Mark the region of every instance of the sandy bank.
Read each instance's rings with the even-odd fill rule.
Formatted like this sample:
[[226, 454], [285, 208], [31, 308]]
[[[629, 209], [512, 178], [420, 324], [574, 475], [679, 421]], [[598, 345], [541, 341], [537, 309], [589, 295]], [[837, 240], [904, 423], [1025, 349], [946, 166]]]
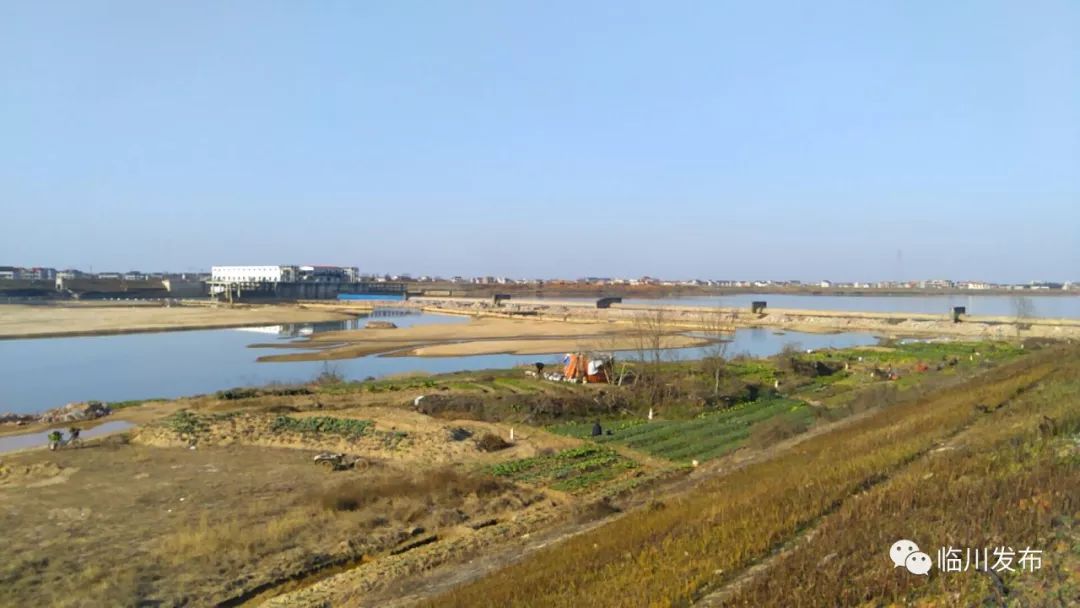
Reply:
[[68, 306], [0, 305], [0, 339], [10, 339], [112, 334], [250, 326], [352, 319], [350, 314], [332, 310], [311, 310], [293, 305], [261, 305], [239, 306], [231, 308], [196, 305], [173, 306], [169, 307], [119, 304], [112, 306]]
[[[588, 337], [574, 338], [519, 339], [496, 340], [462, 343], [443, 344], [419, 347], [403, 353], [404, 355], [433, 357], [502, 354], [535, 355], [596, 350], [628, 351], [639, 347], [639, 341], [631, 336], [615, 336], [598, 345], [596, 339]], [[707, 340], [679, 335], [665, 337], [663, 348], [684, 348], [708, 344]]]
[[[390, 354], [437, 357], [511, 353], [516, 354], [546, 354], [585, 350], [624, 350], [636, 348], [640, 341], [631, 325], [620, 323], [605, 324], [568, 322], [552, 320], [489, 318], [476, 318], [468, 324], [436, 324], [394, 329], [365, 329], [322, 333], [291, 346], [312, 349], [308, 351], [259, 357], [259, 361], [291, 361], [343, 359], [375, 354]], [[663, 348], [676, 348], [700, 344], [706, 341], [677, 335], [669, 335], [662, 338]]]

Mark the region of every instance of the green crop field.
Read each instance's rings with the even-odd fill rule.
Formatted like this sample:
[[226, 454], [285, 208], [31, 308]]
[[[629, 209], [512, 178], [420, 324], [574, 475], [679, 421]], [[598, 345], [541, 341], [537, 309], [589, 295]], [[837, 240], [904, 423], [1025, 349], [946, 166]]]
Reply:
[[597, 484], [612, 480], [628, 470], [636, 468], [638, 464], [622, 456], [610, 448], [592, 445], [586, 445], [552, 454], [533, 457], [501, 463], [490, 467], [490, 472], [495, 476], [532, 484], [548, 486], [557, 490], [572, 492], [583, 491]]
[[919, 361], [930, 363], [938, 362], [955, 357], [961, 364], [976, 361], [1000, 362], [1014, 358], [1025, 352], [1019, 345], [1006, 342], [993, 342], [989, 341], [977, 342], [943, 341], [915, 341], [901, 343], [886, 349], [872, 349], [854, 348], [839, 352], [819, 351], [805, 357], [818, 360], [833, 359], [861, 360], [867, 362], [881, 364], [896, 364], [913, 363]]
[[[593, 423], [591, 422], [574, 421], [548, 426], [547, 431], [557, 434], [583, 439], [590, 439]], [[620, 432], [647, 423], [647, 419], [634, 417], [625, 418], [600, 418], [599, 421], [605, 431], [610, 430], [614, 432]]]
[[[796, 422], [809, 420], [813, 415], [810, 407], [798, 400], [773, 399], [746, 403], [718, 412], [712, 412], [687, 420], [655, 420], [651, 422], [641, 419], [624, 419], [600, 423], [605, 430], [613, 433], [595, 438], [598, 443], [614, 442], [656, 456], [677, 462], [702, 461], [722, 456], [742, 446], [758, 423], [783, 415]], [[587, 439], [591, 433], [592, 422], [563, 424], [549, 427], [550, 432]]]

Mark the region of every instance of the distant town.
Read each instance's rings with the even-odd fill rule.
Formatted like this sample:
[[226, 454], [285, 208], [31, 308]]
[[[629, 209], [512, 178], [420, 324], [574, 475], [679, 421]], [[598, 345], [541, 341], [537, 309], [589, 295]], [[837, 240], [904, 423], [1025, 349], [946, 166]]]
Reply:
[[361, 273], [357, 267], [314, 265], [264, 265], [260, 266], [213, 266], [209, 272], [145, 272], [137, 270], [92, 272], [75, 269], [58, 269], [47, 267], [0, 266], [0, 281], [33, 282], [55, 282], [57, 291], [64, 289], [65, 282], [84, 280], [139, 282], [165, 282], [167, 288], [171, 284], [246, 284], [310, 282], [325, 283], [403, 283], [495, 286], [553, 287], [557, 286], [632, 287], [688, 287], [746, 289], [918, 290], [1027, 291], [1037, 290], [1080, 291], [1080, 281], [1032, 281], [1025, 283], [998, 283], [975, 280], [934, 279], [901, 281], [833, 281], [825, 279], [817, 281], [754, 279], [668, 279], [645, 276], [638, 278], [604, 277], [558, 278], [515, 278], [500, 276], [455, 276], [447, 277], [427, 275]]

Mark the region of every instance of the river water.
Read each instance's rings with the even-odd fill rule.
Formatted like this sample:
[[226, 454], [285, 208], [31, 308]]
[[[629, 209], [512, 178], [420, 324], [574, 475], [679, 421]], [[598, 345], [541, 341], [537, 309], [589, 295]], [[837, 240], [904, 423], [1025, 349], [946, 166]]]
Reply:
[[[4, 436], [0, 438], [0, 454], [24, 449], [48, 446], [48, 429], [38, 432]], [[131, 422], [120, 420], [111, 420], [81, 431], [80, 438], [86, 440], [126, 430], [134, 426]], [[61, 429], [64, 433], [65, 437], [69, 437], [68, 432], [68, 427], [75, 426], [71, 423], [55, 425], [51, 428]]]
[[[288, 383], [307, 382], [328, 367], [352, 380], [418, 371], [431, 373], [504, 368], [541, 361], [552, 364], [560, 360], [560, 355], [491, 355], [435, 358], [370, 356], [330, 362], [256, 362], [258, 356], [294, 350], [267, 348], [249, 349], [250, 344], [284, 342], [317, 332], [363, 327], [368, 318], [349, 321], [256, 328], [182, 331], [104, 336], [13, 340], [0, 340], [0, 412], [32, 413], [71, 402], [88, 400], [117, 401], [197, 395], [237, 386], [259, 386], [274, 382]], [[738, 330], [727, 353], [765, 356], [777, 353], [787, 344], [796, 343], [805, 348], [843, 347], [874, 343], [876, 338], [868, 333], [808, 334], [757, 329]], [[376, 313], [375, 317], [384, 317], [401, 327], [426, 323], [467, 323], [469, 318], [429, 314], [400, 316], [389, 312]], [[669, 350], [669, 357], [685, 359], [699, 358], [700, 348]]]

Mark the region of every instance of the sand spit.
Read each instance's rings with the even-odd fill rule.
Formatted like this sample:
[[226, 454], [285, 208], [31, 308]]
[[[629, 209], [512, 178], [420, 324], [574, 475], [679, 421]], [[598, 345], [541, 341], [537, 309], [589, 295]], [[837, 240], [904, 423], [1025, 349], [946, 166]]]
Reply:
[[[363, 329], [321, 333], [292, 345], [307, 351], [260, 357], [259, 361], [290, 361], [343, 359], [375, 354], [436, 357], [493, 354], [545, 354], [586, 350], [633, 350], [641, 344], [641, 338], [633, 325], [621, 323], [579, 323], [557, 320], [494, 318], [477, 318], [466, 324], [435, 324], [393, 329]], [[682, 329], [672, 326], [661, 340], [663, 348], [677, 348], [705, 344], [707, 340], [680, 335]]]
[[13, 339], [116, 334], [269, 325], [288, 323], [305, 323], [351, 319], [353, 314], [328, 309], [314, 310], [298, 305], [254, 305], [214, 306], [203, 304], [191, 304], [167, 306], [134, 305], [117, 303], [111, 306], [91, 306], [76, 304], [52, 305], [0, 305], [0, 339]]

